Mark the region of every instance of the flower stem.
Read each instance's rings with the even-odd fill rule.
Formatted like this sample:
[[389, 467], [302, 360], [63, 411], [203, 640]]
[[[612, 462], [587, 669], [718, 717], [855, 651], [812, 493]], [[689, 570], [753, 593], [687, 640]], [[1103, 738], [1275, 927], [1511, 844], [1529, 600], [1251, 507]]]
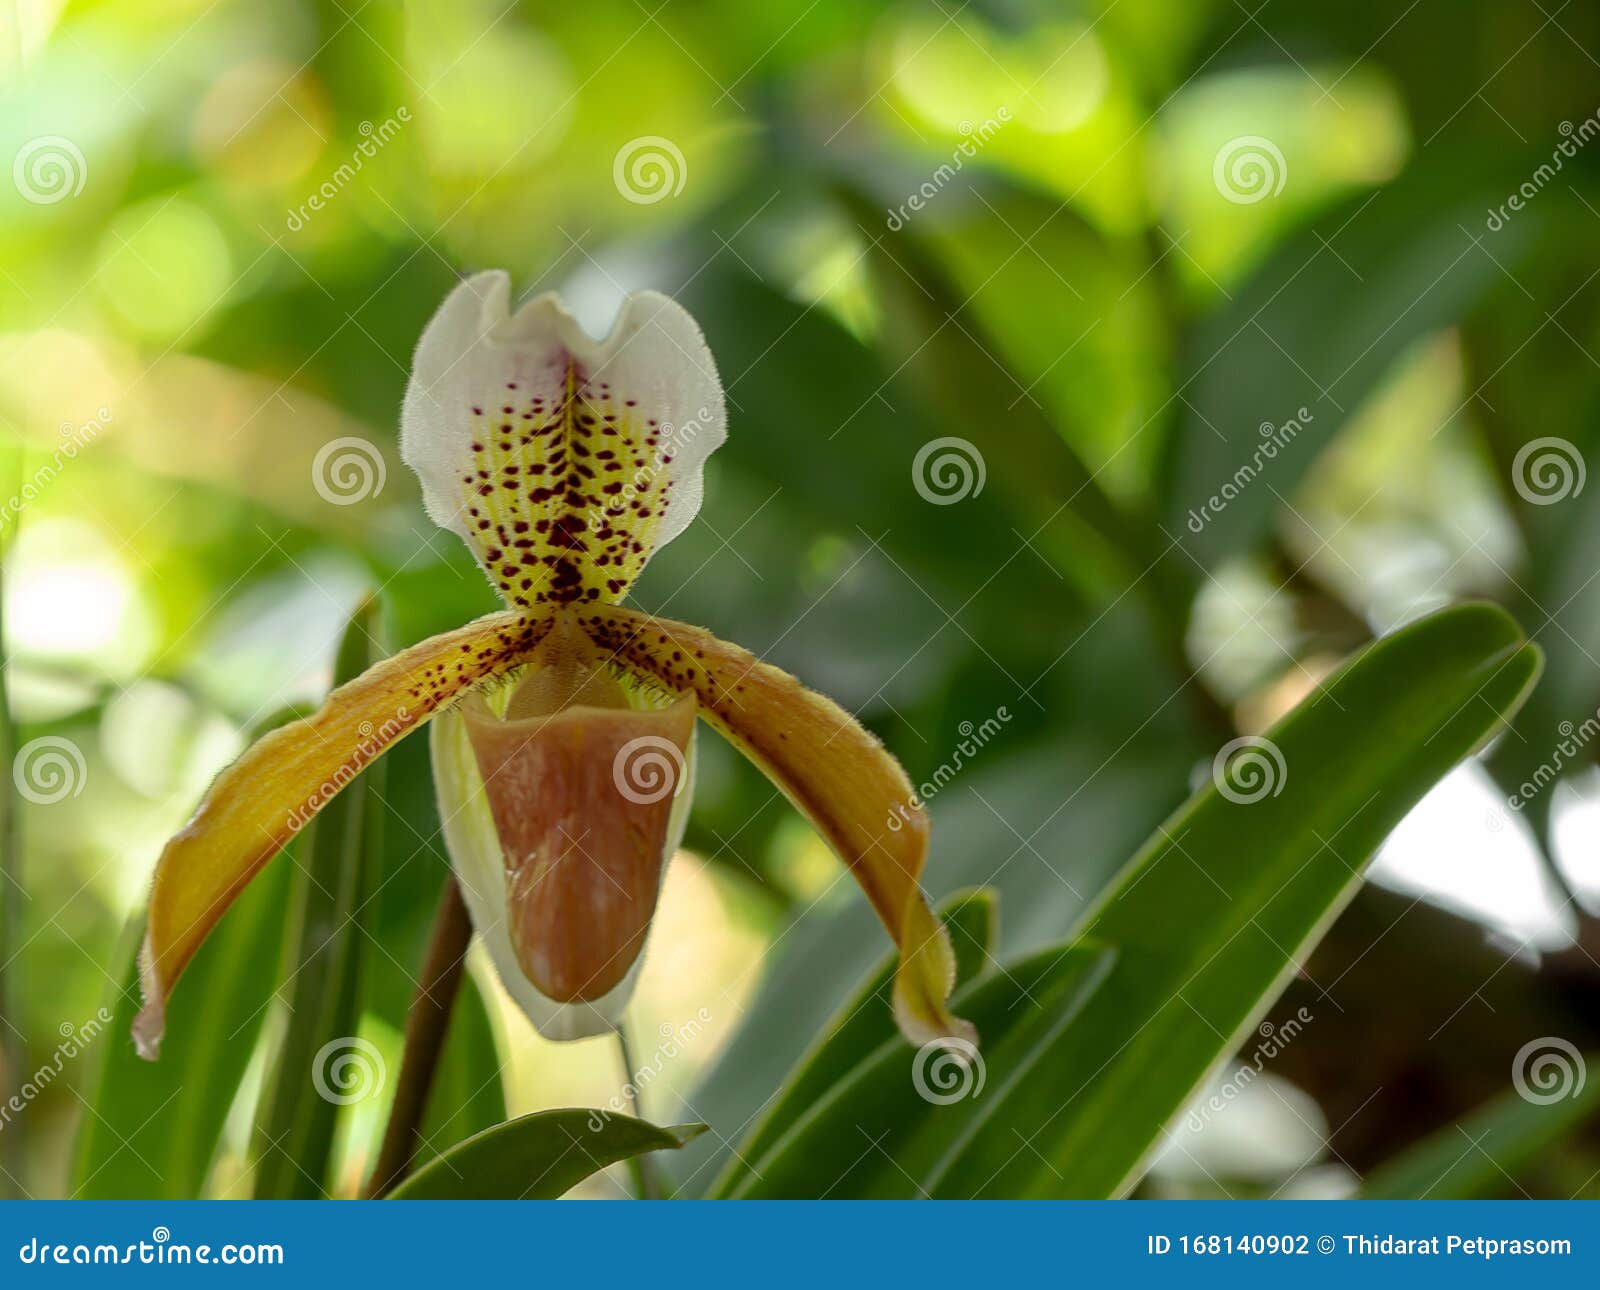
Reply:
[[[636, 1069], [624, 1025], [619, 1021], [615, 1033], [623, 1070], [624, 1085], [623, 1094], [628, 1103], [630, 1113], [637, 1119], [644, 1119], [641, 1097], [635, 1084]], [[633, 1156], [628, 1159], [628, 1169], [633, 1180], [636, 1196], [640, 1199], [659, 1199], [663, 1192], [655, 1175], [648, 1156]]]
[[409, 1170], [459, 985], [473, 928], [454, 876], [446, 879], [416, 994], [408, 1013], [400, 1073], [378, 1160], [366, 1188], [367, 1198], [380, 1198], [400, 1182]]

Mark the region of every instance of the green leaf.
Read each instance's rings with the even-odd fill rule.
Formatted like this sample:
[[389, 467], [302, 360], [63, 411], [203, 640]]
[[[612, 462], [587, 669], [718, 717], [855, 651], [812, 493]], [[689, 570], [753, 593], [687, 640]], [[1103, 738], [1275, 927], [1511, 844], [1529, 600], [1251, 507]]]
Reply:
[[[980, 885], [994, 887], [1004, 911], [995, 957], [1005, 961], [1057, 945], [1145, 837], [1184, 800], [1187, 778], [1206, 746], [1177, 727], [1154, 722], [1133, 742], [1095, 738], [1095, 731], [1137, 729], [1171, 694], [1141, 668], [1112, 688], [1103, 679], [1132, 656], [1124, 637], [1087, 641], [1062, 664], [1083, 675], [1068, 699], [1083, 725], [1070, 736], [993, 746], [994, 760], [972, 766], [970, 783], [942, 792], [930, 802], [934, 838], [924, 885], [935, 894]], [[779, 949], [738, 1029], [690, 1100], [697, 1116], [715, 1125], [754, 1125], [814, 1042], [883, 957], [883, 927], [863, 897], [838, 909], [816, 906], [784, 927]], [[679, 1178], [680, 1194], [704, 1192], [725, 1166], [733, 1145], [710, 1134], [661, 1162]]]
[[[291, 899], [293, 912], [284, 972], [288, 984], [287, 1027], [267, 1094], [256, 1122], [254, 1196], [259, 1199], [314, 1199], [327, 1195], [327, 1175], [340, 1105], [319, 1092], [320, 1058], [327, 1046], [343, 1047], [355, 1036], [360, 1016], [361, 961], [373, 904], [373, 875], [381, 864], [384, 766], [381, 760], [367, 768], [315, 818], [299, 848], [304, 861], [293, 868]], [[379, 603], [375, 596], [363, 602], [354, 613], [336, 654], [334, 686], [353, 679], [384, 655], [377, 642]]]
[[[1101, 475], [1114, 469], [1141, 476], [1148, 472], [1136, 460], [1154, 455], [1140, 440], [1167, 394], [1149, 373], [1161, 367], [1160, 344], [1144, 344], [1156, 325], [1143, 258], [1111, 245], [1057, 202], [1018, 187], [985, 182], [982, 192], [971, 184], [966, 208], [952, 227], [915, 225], [887, 232], [869, 200], [848, 188], [843, 195], [869, 248], [866, 255], [886, 318], [885, 341], [897, 370], [906, 370], [917, 393], [971, 443], [1011, 503], [1010, 530], [1091, 596], [1116, 603], [1126, 596], [1147, 619], [1175, 684], [1190, 672], [1183, 650], [1190, 602], [1190, 573], [1166, 557], [1171, 544], [1143, 503], [1120, 504], [1105, 492]], [[1095, 468], [1074, 450], [1099, 433]], [[1187, 691], [1184, 703], [1206, 703], [1203, 689]], [[1018, 227], [1030, 230], [1026, 247], [1019, 246]]]
[[555, 1199], [590, 1175], [614, 1163], [657, 1150], [675, 1150], [705, 1131], [707, 1125], [695, 1124], [662, 1128], [642, 1121], [597, 1110], [565, 1109], [522, 1116], [473, 1136], [414, 1173], [391, 1193], [389, 1199]]
[[130, 921], [120, 955], [120, 992], [108, 1007], [115, 1017], [97, 1046], [104, 1056], [80, 1124], [71, 1195], [96, 1199], [192, 1199], [201, 1193], [226, 1118], [248, 1064], [279, 978], [277, 973], [292, 862], [285, 856], [269, 866], [248, 886], [209, 937], [179, 981], [167, 1007], [167, 1030], [158, 1062], [147, 1062], [136, 1057], [130, 1029], [142, 997], [136, 956], [144, 931], [142, 915]]
[[1359, 1194], [1362, 1199], [1475, 1199], [1522, 1192], [1512, 1184], [1518, 1169], [1589, 1119], [1600, 1104], [1600, 1080], [1588, 1080], [1573, 1094], [1548, 1103], [1530, 1101], [1512, 1089], [1461, 1120], [1429, 1136], [1383, 1164], [1366, 1179]]
[[[1096, 540], [1105, 556], [1124, 565], [1120, 586], [1128, 587], [1166, 545], [1158, 530], [1134, 522], [1104, 492], [1101, 483], [1060, 431], [1062, 414], [1081, 427], [1119, 427], [1145, 419], [1119, 408], [1107, 384], [1112, 363], [1138, 363], [1135, 338], [1121, 316], [1136, 313], [1123, 299], [1140, 288], [1139, 269], [1119, 263], [1098, 235], [1052, 200], [1036, 199], [1023, 190], [988, 183], [986, 195], [967, 184], [969, 203], [960, 227], [923, 236], [919, 226], [886, 231], [879, 208], [853, 188], [842, 193], [867, 248], [866, 258], [886, 317], [885, 340], [893, 364], [908, 371], [919, 394], [980, 451], [991, 479], [1016, 502], [1013, 526], [1032, 536], [1071, 577], [1087, 575], [1084, 539]], [[1041, 381], [1071, 390], [1077, 407], [1041, 409], [1040, 397], [1056, 402]], [[1008, 227], [1025, 227], [1051, 244], [1021, 250]], [[1090, 302], [1061, 276], [1095, 279]], [[1116, 317], [1117, 337], [1095, 337], [1099, 322]], [[1023, 353], [1032, 377], [1018, 377], [1013, 359]], [[1137, 335], [1148, 336], [1152, 319], [1140, 317]], [[1094, 350], [1104, 342], [1107, 362], [1095, 362]], [[1115, 457], [1119, 445], [1103, 445], [1103, 455]], [[951, 279], [965, 269], [959, 287]]]
[[[1188, 369], [1178, 384], [1183, 414], [1166, 443], [1164, 525], [1189, 556], [1176, 562], [1192, 576], [1259, 539], [1316, 456], [1388, 371], [1396, 356], [1418, 338], [1459, 322], [1506, 280], [1538, 242], [1542, 217], [1531, 211], [1488, 241], [1482, 237], [1484, 211], [1500, 203], [1509, 186], [1492, 165], [1433, 151], [1388, 186], [1356, 197], [1288, 242], [1225, 306], [1203, 322], [1189, 345]], [[1262, 427], [1283, 428], [1291, 419], [1302, 425], [1296, 432], [1263, 436]]]
[[420, 1155], [425, 1159], [507, 1119], [500, 1074], [502, 1063], [483, 993], [469, 970], [464, 976], [453, 1008], [440, 1062], [436, 1070], [421, 1131]]
[[[1228, 797], [1210, 782], [1160, 828], [1089, 911], [1080, 932], [1117, 950], [1117, 962], [1073, 1029], [1077, 1039], [1050, 1071], [1055, 1102], [1046, 1143], [1026, 1121], [971, 1143], [939, 1194], [1100, 1197], [1126, 1192], [1163, 1129], [1260, 1016], [1361, 881], [1360, 870], [1386, 835], [1437, 780], [1494, 734], [1520, 702], [1538, 674], [1539, 656], [1507, 614], [1490, 604], [1467, 604], [1432, 614], [1360, 651], [1251, 749], [1257, 778], [1227, 768]], [[1034, 1142], [1039, 1150], [1017, 1151], [1016, 1132]]]
[[913, 1198], [931, 1196], [973, 1139], [999, 1139], [1013, 1152], [1021, 1146], [1009, 1128], [1019, 1117], [1018, 1102], [1031, 1108], [1056, 1096], [1051, 1072], [1066, 1050], [1081, 1043], [1074, 1021], [1111, 967], [1113, 952], [1081, 943], [1045, 951], [978, 980], [956, 994], [953, 1009], [977, 1025], [982, 1047], [965, 1066], [935, 1044], [914, 1049], [898, 1035], [880, 1045], [854, 1072], [811, 1107], [725, 1195], [742, 1198]]
[[[1600, 476], [1600, 388], [1572, 362], [1572, 336], [1593, 336], [1600, 325], [1600, 293], [1572, 288], [1590, 282], [1597, 258], [1588, 233], [1600, 188], [1588, 173], [1573, 172], [1571, 179], [1542, 193], [1538, 213], [1545, 229], [1539, 256], [1517, 273], [1517, 283], [1462, 330], [1465, 387], [1474, 391], [1472, 418], [1491, 451], [1505, 504], [1515, 513], [1527, 554], [1506, 589], [1507, 604], [1545, 651], [1545, 669], [1539, 686], [1518, 715], [1513, 734], [1498, 743], [1489, 763], [1497, 779], [1550, 854], [1550, 811], [1556, 796], [1547, 777], [1589, 767], [1590, 758], [1568, 759], [1559, 749], [1567, 730], [1593, 720], [1600, 697], [1600, 668], [1595, 667], [1593, 643], [1600, 628], [1600, 581], [1594, 577], [1593, 551], [1600, 540], [1600, 492], [1591, 481]], [[1551, 326], [1550, 300], [1560, 300], [1560, 327]]]
[[[890, 996], [897, 956], [889, 954], [840, 1011], [778, 1091], [764, 1116], [728, 1160], [725, 1170], [711, 1190], [712, 1194], [728, 1193], [749, 1171], [750, 1163], [766, 1152], [806, 1111], [870, 1055], [896, 1036]], [[988, 967], [998, 932], [998, 895], [990, 888], [981, 888], [953, 894], [938, 910], [947, 929], [957, 958], [957, 984], [963, 984], [979, 976]]]
[[766, 285], [713, 262], [684, 293], [683, 302], [701, 324], [729, 382], [730, 417], [757, 420], [760, 432], [732, 433], [716, 457], [720, 469], [735, 469], [760, 482], [778, 506], [807, 508], [809, 533], [819, 520], [854, 543], [865, 536], [878, 542], [905, 576], [927, 584], [926, 594], [942, 605], [962, 607], [962, 624], [1002, 659], [1042, 637], [1053, 639], [1082, 617], [1082, 598], [1065, 578], [1041, 577], [1033, 556], [1019, 559], [1015, 520], [998, 487], [980, 487], [975, 464], [966, 484], [935, 492], [926, 478], [935, 454], [918, 467], [918, 455], [949, 432], [948, 423], [923, 416], [908, 381], [892, 372], [821, 309], [802, 306]]

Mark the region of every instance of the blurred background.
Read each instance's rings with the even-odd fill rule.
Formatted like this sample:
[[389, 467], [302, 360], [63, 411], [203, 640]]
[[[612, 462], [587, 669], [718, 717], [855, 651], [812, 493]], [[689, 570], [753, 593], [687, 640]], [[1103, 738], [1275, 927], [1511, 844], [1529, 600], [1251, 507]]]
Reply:
[[[635, 288], [675, 292], [706, 329], [729, 395], [730, 440], [710, 463], [701, 519], [651, 564], [632, 601], [739, 641], [855, 710], [907, 764], [936, 821], [928, 887], [997, 886], [1007, 953], [1056, 939], [1235, 737], [1265, 728], [1362, 642], [1444, 602], [1476, 595], [1506, 603], [1548, 655], [1546, 677], [1510, 732], [1416, 808], [1254, 1042], [1174, 1130], [1143, 1195], [1344, 1195], [1397, 1150], [1521, 1085], [1533, 1041], [1599, 1042], [1600, 750], [1600, 480], [1589, 482], [1600, 378], [1600, 14], [1555, 0], [1359, 0], [1316, 7], [1269, 0], [793, 0], [596, 0], [580, 5], [500, 0], [5, 0], [0, 17], [0, 453], [6, 677], [18, 748], [6, 898], [19, 922], [5, 951], [8, 1084], [52, 1070], [0, 1129], [0, 1165], [14, 1195], [154, 1191], [133, 1146], [75, 1170], [95, 1072], [127, 1033], [91, 1021], [127, 995], [128, 934], [161, 844], [260, 724], [327, 691], [337, 637], [363, 591], [382, 588], [388, 643], [402, 646], [495, 604], [459, 541], [430, 527], [394, 439], [412, 345], [458, 274], [504, 266], [522, 291], [558, 289], [595, 333]], [[650, 1119], [707, 1119], [717, 1130], [671, 1164], [692, 1191], [886, 945], [828, 851], [766, 782], [707, 734], [694, 823], [670, 874], [632, 1018]], [[445, 863], [420, 739], [389, 757], [384, 874], [363, 952], [373, 997], [360, 1031], [393, 1070], [405, 1005]], [[614, 1046], [542, 1042], [476, 967], [470, 1008], [491, 1076], [461, 1089], [453, 1139], [499, 1111], [608, 1104], [625, 1080]], [[1600, 1190], [1580, 1058], [1565, 1135], [1526, 1161], [1483, 1169], [1485, 1194], [1574, 1196]], [[284, 1022], [271, 997], [272, 931], [254, 957], [217, 955], [217, 1013], [256, 1083]], [[253, 1125], [242, 1097], [204, 1184], [213, 1195], [244, 1194]], [[364, 1142], [384, 1113], [382, 1089], [351, 1112]]]

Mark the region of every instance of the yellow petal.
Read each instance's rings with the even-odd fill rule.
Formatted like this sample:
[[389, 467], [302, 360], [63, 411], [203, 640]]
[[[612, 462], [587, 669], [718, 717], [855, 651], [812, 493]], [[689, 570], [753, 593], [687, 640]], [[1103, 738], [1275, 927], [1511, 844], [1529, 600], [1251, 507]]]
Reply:
[[166, 845], [155, 871], [141, 962], [145, 1006], [133, 1025], [140, 1055], [154, 1059], [164, 1027], [165, 1004], [176, 980], [207, 935], [247, 883], [317, 811], [395, 741], [429, 719], [442, 703], [520, 663], [548, 631], [548, 620], [501, 612], [432, 638], [383, 661], [332, 693], [316, 715], [269, 732], [217, 777], [191, 821]]
[[739, 647], [722, 641], [704, 629], [607, 605], [592, 605], [576, 612], [591, 638], [630, 671], [697, 698], [702, 714], [782, 790], [850, 868], [901, 951], [894, 991], [895, 1012], [902, 1031], [914, 1043], [951, 1038], [973, 1041], [972, 1027], [948, 1014], [945, 1003], [954, 984], [955, 964], [946, 934], [929, 909], [919, 883], [929, 841], [929, 821], [899, 763], [846, 710]]

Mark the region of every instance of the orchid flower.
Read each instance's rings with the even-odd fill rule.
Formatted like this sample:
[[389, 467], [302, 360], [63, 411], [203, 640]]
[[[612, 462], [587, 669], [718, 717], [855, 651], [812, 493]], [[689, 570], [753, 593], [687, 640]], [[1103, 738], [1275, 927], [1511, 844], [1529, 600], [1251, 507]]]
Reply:
[[444, 839], [471, 919], [507, 992], [545, 1036], [565, 1040], [614, 1029], [636, 978], [666, 863], [680, 843], [692, 794], [697, 716], [715, 728], [779, 787], [851, 869], [901, 953], [892, 999], [899, 1027], [914, 1044], [975, 1036], [945, 1009], [955, 972], [951, 948], [918, 883], [930, 835], [927, 818], [898, 762], [840, 706], [701, 627], [645, 615], [619, 603], [652, 554], [684, 530], [700, 508], [704, 461], [726, 437], [723, 390], [698, 324], [673, 300], [649, 291], [629, 296], [607, 338], [592, 340], [552, 293], [510, 312], [508, 275], [488, 271], [460, 283], [423, 331], [402, 410], [401, 455], [419, 477], [429, 518], [465, 539], [507, 607], [398, 653], [332, 692], [315, 716], [269, 732], [217, 777], [189, 824], [166, 844], [155, 872], [141, 962], [144, 1002], [133, 1031], [141, 1056], [156, 1057], [173, 985], [233, 899], [314, 813], [394, 742], [431, 719], [431, 753]]

